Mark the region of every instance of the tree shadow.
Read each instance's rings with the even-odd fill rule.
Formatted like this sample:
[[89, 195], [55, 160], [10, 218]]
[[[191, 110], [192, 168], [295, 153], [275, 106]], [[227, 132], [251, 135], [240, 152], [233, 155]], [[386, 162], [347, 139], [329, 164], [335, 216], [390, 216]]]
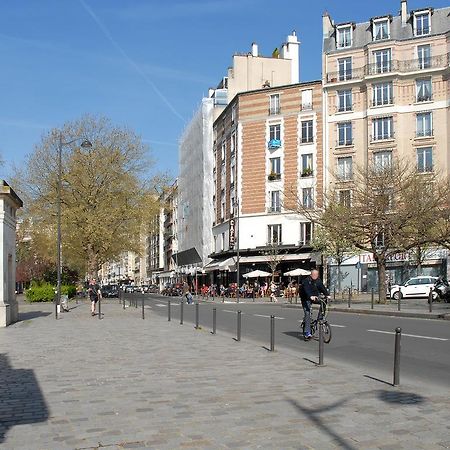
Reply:
[[387, 403], [394, 404], [409, 405], [413, 405], [420, 404], [426, 402], [426, 398], [420, 395], [414, 393], [408, 392], [397, 391], [383, 390], [378, 390], [377, 393], [378, 398], [383, 401]]
[[4, 442], [7, 431], [15, 425], [30, 424], [44, 422], [49, 419], [49, 412], [43, 395], [33, 370], [29, 369], [14, 369], [10, 364], [7, 356], [0, 353], [0, 396], [1, 400], [0, 419], [0, 443]]
[[302, 333], [299, 329], [299, 331], [286, 331], [282, 333], [284, 334], [291, 337], [295, 338], [301, 341], [304, 341], [304, 338]]
[[18, 322], [23, 321], [30, 320], [41, 317], [46, 317], [52, 314], [51, 312], [39, 311], [30, 311], [28, 312], [19, 312], [19, 317]]
[[356, 450], [356, 447], [353, 446], [342, 437], [336, 432], [328, 426], [325, 422], [320, 416], [320, 414], [329, 411], [336, 409], [344, 405], [348, 400], [344, 398], [331, 404], [317, 408], [309, 408], [302, 406], [298, 401], [291, 399], [287, 400], [300, 412], [304, 415], [323, 432], [329, 436], [333, 439], [335, 446], [336, 444], [341, 448], [351, 450]]

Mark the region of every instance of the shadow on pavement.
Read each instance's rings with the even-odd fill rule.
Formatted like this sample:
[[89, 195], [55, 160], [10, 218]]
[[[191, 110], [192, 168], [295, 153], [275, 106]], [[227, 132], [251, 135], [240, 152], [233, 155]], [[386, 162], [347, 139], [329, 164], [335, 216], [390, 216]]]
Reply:
[[298, 331], [287, 331], [282, 333], [286, 335], [292, 337], [293, 337], [304, 342], [304, 338], [300, 330]]
[[397, 391], [381, 390], [377, 392], [379, 399], [387, 403], [395, 404], [408, 405], [414, 405], [426, 402], [426, 398], [420, 395], [414, 393]]
[[15, 425], [30, 424], [41, 422], [45, 422], [49, 417], [49, 412], [44, 398], [33, 370], [27, 369], [14, 369], [10, 364], [7, 356], [0, 353], [0, 443], [4, 442], [7, 431]]
[[52, 314], [51, 312], [37, 311], [30, 311], [28, 312], [19, 312], [19, 322], [33, 319], [41, 317], [46, 317]]
[[[343, 399], [328, 405], [317, 408], [309, 408], [302, 406], [298, 401], [291, 399], [287, 399], [295, 408], [309, 419], [313, 423], [324, 433], [330, 436], [333, 440], [335, 444], [341, 448], [349, 450], [356, 450], [356, 447], [354, 447], [336, 432], [330, 428], [320, 416], [320, 414], [329, 411], [336, 409], [344, 405], [347, 401], [347, 399]], [[314, 445], [313, 441], [309, 444]]]

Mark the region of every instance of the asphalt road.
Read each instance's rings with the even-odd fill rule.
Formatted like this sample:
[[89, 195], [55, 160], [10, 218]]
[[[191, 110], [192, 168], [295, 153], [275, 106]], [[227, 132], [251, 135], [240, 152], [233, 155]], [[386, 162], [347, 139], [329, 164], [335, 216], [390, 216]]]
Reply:
[[[331, 309], [328, 319], [332, 326], [333, 335], [330, 344], [325, 345], [325, 362], [330, 361], [337, 364], [350, 365], [363, 375], [391, 383], [392, 378], [395, 327], [402, 327], [401, 354], [401, 380], [427, 383], [450, 389], [450, 321], [404, 318], [333, 312]], [[250, 340], [261, 346], [269, 347], [270, 333], [270, 314], [276, 315], [275, 332], [275, 350], [291, 352], [315, 363], [318, 359], [318, 341], [305, 342], [299, 332], [299, 325], [304, 313], [301, 309], [286, 308], [279, 304], [242, 304], [216, 302], [218, 303], [199, 303], [199, 323], [203, 330], [212, 330], [212, 308], [217, 307], [217, 334], [229, 334], [231, 346], [231, 338], [236, 335], [237, 311], [242, 310], [242, 341]], [[159, 315], [167, 317], [167, 307], [168, 297], [151, 294], [144, 296], [146, 308], [150, 308]], [[180, 316], [180, 298], [171, 298], [172, 327], [179, 326]], [[184, 326], [192, 326], [195, 321], [195, 305], [184, 305]], [[142, 299], [142, 294], [135, 294], [138, 299]]]

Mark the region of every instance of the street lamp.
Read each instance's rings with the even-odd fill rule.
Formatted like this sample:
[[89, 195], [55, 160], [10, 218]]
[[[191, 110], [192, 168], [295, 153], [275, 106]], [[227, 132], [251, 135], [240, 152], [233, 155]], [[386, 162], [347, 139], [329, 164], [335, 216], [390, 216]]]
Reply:
[[55, 307], [55, 319], [58, 319], [58, 305], [60, 305], [61, 299], [61, 274], [62, 270], [61, 263], [61, 202], [62, 180], [62, 151], [63, 147], [74, 143], [82, 139], [81, 146], [83, 148], [91, 148], [92, 144], [88, 139], [79, 137], [67, 142], [63, 142], [61, 131], [59, 134], [58, 153], [58, 174], [57, 197], [57, 287]]

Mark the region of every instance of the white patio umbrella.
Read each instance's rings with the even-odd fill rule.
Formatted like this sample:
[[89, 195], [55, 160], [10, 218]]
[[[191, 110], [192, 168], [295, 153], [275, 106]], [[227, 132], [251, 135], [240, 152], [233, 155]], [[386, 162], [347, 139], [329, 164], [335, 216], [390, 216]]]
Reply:
[[267, 277], [271, 276], [271, 274], [267, 272], [259, 270], [254, 270], [254, 271], [247, 273], [242, 276], [245, 278], [254, 278], [263, 277]]
[[310, 275], [311, 272], [307, 270], [299, 268], [298, 268], [285, 273], [284, 272], [284, 276], [293, 276], [291, 277], [299, 276], [303, 276]]

